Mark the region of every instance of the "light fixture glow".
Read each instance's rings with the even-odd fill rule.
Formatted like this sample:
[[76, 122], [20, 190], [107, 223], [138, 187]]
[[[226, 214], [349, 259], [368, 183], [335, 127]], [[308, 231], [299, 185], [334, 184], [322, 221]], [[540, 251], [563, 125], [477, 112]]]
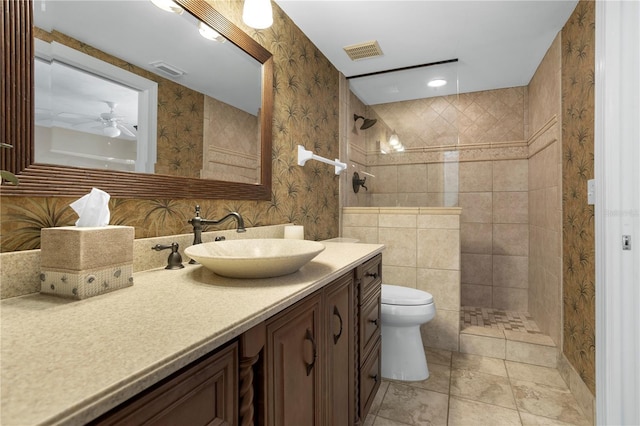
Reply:
[[172, 0], [150, 0], [154, 5], [161, 9], [165, 11], [174, 13], [180, 15], [183, 13], [183, 9]]
[[221, 43], [225, 41], [226, 41], [226, 39], [216, 31], [201, 21], [199, 24], [199, 31], [201, 36], [209, 40], [216, 41]]
[[447, 81], [443, 79], [435, 79], [428, 82], [427, 85], [434, 88], [441, 87], [447, 84]]
[[121, 133], [120, 129], [116, 128], [116, 123], [112, 123], [110, 126], [106, 127], [103, 129], [103, 133], [107, 136], [113, 138], [118, 137]]
[[272, 5], [270, 0], [245, 0], [243, 8], [243, 22], [250, 27], [257, 29], [265, 29], [270, 27], [273, 23]]
[[398, 136], [394, 131], [390, 137], [389, 140], [389, 144], [393, 147], [395, 148], [400, 145], [400, 142]]

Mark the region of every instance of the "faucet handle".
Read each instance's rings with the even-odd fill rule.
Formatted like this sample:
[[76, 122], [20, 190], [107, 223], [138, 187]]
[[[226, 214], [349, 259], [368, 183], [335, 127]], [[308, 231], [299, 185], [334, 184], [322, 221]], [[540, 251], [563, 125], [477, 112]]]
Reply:
[[161, 251], [161, 250], [170, 249], [173, 251], [168, 255], [167, 263], [168, 263], [165, 269], [175, 270], [176, 269], [181, 269], [185, 267], [182, 263], [182, 258], [178, 250], [180, 245], [174, 241], [171, 245], [164, 245], [158, 244], [151, 247], [152, 250]]

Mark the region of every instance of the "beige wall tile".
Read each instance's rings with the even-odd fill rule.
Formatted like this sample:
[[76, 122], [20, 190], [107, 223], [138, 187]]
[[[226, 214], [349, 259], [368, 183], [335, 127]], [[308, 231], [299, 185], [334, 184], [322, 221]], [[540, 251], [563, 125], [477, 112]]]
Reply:
[[396, 205], [406, 207], [424, 207], [427, 203], [427, 193], [425, 192], [417, 193], [400, 193], [396, 194]]
[[343, 216], [343, 226], [352, 227], [357, 227], [355, 226], [364, 227], [378, 227], [378, 214], [358, 214], [344, 213]]
[[463, 162], [459, 164], [459, 192], [476, 192], [493, 191], [493, 162], [487, 161], [481, 161], [479, 162]]
[[444, 192], [444, 172], [445, 168], [443, 163], [431, 163], [427, 165], [427, 174], [428, 178], [427, 185], [427, 191], [429, 192], [440, 193]]
[[528, 208], [529, 218], [529, 224], [535, 226], [539, 227], [544, 226], [545, 218], [544, 206], [545, 204], [545, 192], [542, 188], [537, 190], [533, 190], [529, 192]]
[[461, 269], [462, 273], [461, 278], [461, 282], [467, 284], [491, 285], [493, 278], [493, 255], [473, 254], [463, 253], [461, 256]]
[[378, 228], [378, 243], [386, 246], [383, 258], [383, 265], [397, 266], [416, 267], [416, 234], [415, 229], [399, 228]]
[[453, 351], [458, 351], [459, 315], [459, 311], [450, 311], [436, 308], [436, 315], [433, 320], [421, 326], [421, 332], [423, 344], [428, 347], [448, 350]]
[[427, 164], [410, 164], [406, 165], [402, 165], [398, 166], [397, 178], [398, 180], [398, 192], [403, 193], [409, 192], [412, 193], [419, 193], [427, 191]]
[[491, 223], [493, 210], [492, 201], [492, 192], [469, 192], [458, 194], [459, 205], [462, 209], [461, 218], [461, 222], [466, 223]]
[[529, 274], [528, 275], [529, 259], [527, 256], [513, 256], [493, 255], [493, 285], [501, 287], [523, 288], [524, 289], [528, 288]]
[[446, 205], [444, 199], [445, 201], [445, 194], [441, 192], [428, 192], [427, 195], [427, 206], [430, 207], [436, 207]]
[[533, 131], [535, 131], [545, 124], [551, 116], [561, 114], [561, 36], [558, 34], [549, 48], [529, 84], [529, 101], [530, 105], [529, 114], [529, 122]]
[[463, 353], [485, 356], [502, 359], [505, 359], [505, 340], [501, 338], [495, 338], [483, 336], [479, 336], [468, 334], [460, 334], [460, 352]]
[[492, 307], [492, 298], [493, 286], [487, 285], [461, 284], [461, 306], [484, 307]]
[[382, 228], [407, 228], [416, 229], [417, 215], [391, 214], [380, 214], [379, 217], [378, 226]]
[[527, 224], [493, 224], [493, 254], [523, 256], [528, 256], [529, 248], [529, 240], [528, 236], [529, 228]]
[[397, 166], [371, 166], [369, 172], [375, 176], [375, 178], [369, 178], [370, 184], [368, 186], [370, 191], [375, 194], [384, 193], [398, 193], [398, 185], [397, 187], [398, 177]]
[[[414, 288], [416, 288], [417, 278], [417, 269], [413, 267], [409, 267], [391, 266], [383, 265], [382, 278], [383, 283], [388, 284], [404, 286]], [[383, 255], [383, 264], [384, 262], [384, 253]]]
[[342, 236], [346, 238], [353, 238], [358, 239], [360, 243], [378, 244], [378, 227], [348, 227], [344, 226], [342, 232]]
[[460, 234], [458, 230], [438, 229], [418, 229], [417, 234], [417, 261], [416, 265], [419, 267], [435, 269], [445, 269], [460, 270]]
[[420, 290], [427, 291], [433, 295], [437, 309], [444, 309], [454, 311], [459, 311], [461, 306], [460, 301], [460, 273], [457, 271], [433, 269], [428, 269], [418, 268], [417, 273], [416, 288]]
[[397, 205], [397, 199], [398, 193], [372, 193], [370, 197], [370, 203], [372, 207], [386, 207], [390, 206], [393, 207]]
[[529, 208], [528, 203], [529, 199], [528, 194], [525, 190], [520, 192], [493, 192], [493, 223], [528, 223], [529, 219]]
[[493, 165], [493, 191], [528, 191], [528, 160], [506, 160], [504, 161], [496, 161]]
[[513, 311], [524, 312], [528, 312], [528, 290], [526, 289], [502, 287], [497, 287], [493, 286], [493, 296], [492, 307], [495, 308]]
[[476, 223], [461, 223], [461, 230], [460, 234], [461, 240], [461, 250], [463, 253], [486, 254], [492, 254], [493, 230], [493, 226], [490, 224]]
[[421, 214], [417, 216], [417, 227], [420, 228], [448, 229], [460, 229], [460, 215], [437, 215]]

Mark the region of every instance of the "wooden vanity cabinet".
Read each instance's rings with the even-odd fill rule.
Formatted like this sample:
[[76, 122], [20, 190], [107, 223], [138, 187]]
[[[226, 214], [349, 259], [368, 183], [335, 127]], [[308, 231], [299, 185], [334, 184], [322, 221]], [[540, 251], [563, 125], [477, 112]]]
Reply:
[[356, 364], [358, 373], [356, 377], [358, 389], [357, 395], [358, 415], [356, 422], [363, 424], [380, 385], [381, 379], [381, 366], [380, 359], [381, 337], [380, 314], [381, 302], [382, 266], [382, 256], [380, 254], [355, 269], [355, 279], [357, 291], [357, 307], [356, 311], [358, 318], [358, 352]]
[[267, 424], [280, 426], [319, 425], [351, 425], [355, 414], [354, 397], [354, 341], [353, 337], [354, 325], [353, 316], [354, 284], [353, 273], [349, 273], [268, 320], [266, 324], [266, 342]]
[[238, 344], [234, 341], [185, 367], [157, 384], [90, 423], [92, 425], [156, 425], [160, 426], [179, 425], [238, 425]]
[[322, 293], [315, 293], [270, 319], [266, 322], [266, 346], [267, 420], [267, 425], [322, 425], [322, 408], [323, 404], [322, 391], [323, 360], [321, 354], [324, 346], [321, 340], [325, 328], [322, 312]]
[[354, 273], [349, 273], [331, 284], [325, 290], [325, 311], [328, 323], [328, 329], [326, 347], [327, 373], [326, 377], [327, 383], [326, 390], [328, 394], [326, 399], [329, 404], [326, 408], [327, 418], [325, 424], [336, 426], [352, 424], [356, 415], [355, 398], [355, 340], [354, 283]]
[[235, 340], [196, 361], [92, 422], [96, 425], [238, 425], [301, 426], [326, 425], [337, 426], [362, 425], [380, 385], [380, 324], [381, 256], [380, 254], [291, 306], [245, 332]]

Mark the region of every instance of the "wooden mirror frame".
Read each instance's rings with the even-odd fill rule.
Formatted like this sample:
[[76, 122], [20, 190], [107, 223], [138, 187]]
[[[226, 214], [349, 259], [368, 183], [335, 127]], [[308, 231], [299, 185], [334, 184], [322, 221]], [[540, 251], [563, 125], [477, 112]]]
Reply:
[[252, 184], [161, 175], [39, 164], [34, 164], [34, 87], [33, 16], [31, 0], [3, 0], [1, 9], [2, 19], [3, 52], [0, 65], [3, 73], [3, 81], [0, 93], [0, 110], [2, 114], [0, 141], [12, 145], [14, 149], [1, 149], [1, 169], [17, 174], [21, 182], [17, 186], [4, 184], [0, 186], [2, 195], [54, 197], [73, 197], [85, 195], [94, 187], [100, 188], [116, 198], [271, 200], [273, 80], [273, 59], [270, 53], [243, 31], [202, 0], [174, 0], [189, 13], [209, 25], [230, 41], [262, 64], [261, 170], [260, 183]]

